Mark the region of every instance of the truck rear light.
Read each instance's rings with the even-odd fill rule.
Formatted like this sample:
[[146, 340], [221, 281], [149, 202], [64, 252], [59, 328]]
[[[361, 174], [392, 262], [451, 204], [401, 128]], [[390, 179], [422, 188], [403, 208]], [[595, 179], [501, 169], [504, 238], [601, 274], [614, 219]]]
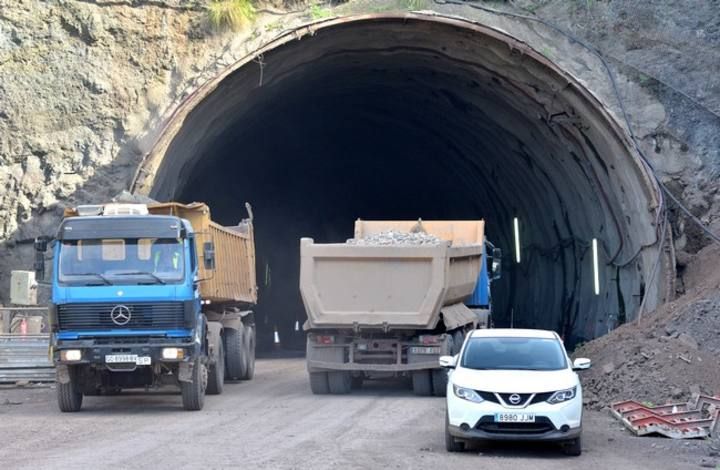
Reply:
[[334, 336], [328, 335], [317, 335], [319, 336], [315, 336], [315, 339], [316, 343], [321, 344], [334, 344], [335, 340]]
[[441, 336], [429, 335], [423, 335], [419, 337], [421, 344], [426, 345], [431, 345], [438, 344], [442, 342], [442, 338]]

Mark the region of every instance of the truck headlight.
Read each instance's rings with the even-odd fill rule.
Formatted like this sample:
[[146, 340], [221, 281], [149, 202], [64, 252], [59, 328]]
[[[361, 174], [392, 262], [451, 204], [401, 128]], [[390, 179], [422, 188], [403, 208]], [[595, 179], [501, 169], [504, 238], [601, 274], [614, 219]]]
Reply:
[[472, 402], [479, 403], [485, 400], [474, 390], [457, 386], [458, 385], [453, 385], [453, 389], [456, 396], [458, 397]]
[[556, 404], [571, 400], [576, 396], [577, 387], [573, 387], [573, 388], [557, 391], [546, 401], [551, 404]]
[[62, 361], [78, 361], [82, 359], [82, 350], [70, 349], [68, 350], [60, 350], [60, 357]]
[[172, 360], [176, 360], [183, 359], [184, 355], [184, 350], [180, 348], [174, 348], [163, 348], [162, 353], [163, 359]]

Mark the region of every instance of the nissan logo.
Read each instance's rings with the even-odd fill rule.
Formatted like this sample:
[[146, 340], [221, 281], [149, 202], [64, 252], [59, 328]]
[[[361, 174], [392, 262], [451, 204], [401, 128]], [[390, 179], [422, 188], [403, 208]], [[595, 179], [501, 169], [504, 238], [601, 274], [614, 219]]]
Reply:
[[116, 325], [121, 326], [127, 325], [131, 319], [131, 312], [130, 308], [124, 305], [117, 305], [111, 310], [110, 315], [111, 319]]
[[517, 405], [520, 403], [521, 399], [520, 395], [516, 394], [512, 394], [511, 396], [510, 394], [509, 400], [512, 405]]

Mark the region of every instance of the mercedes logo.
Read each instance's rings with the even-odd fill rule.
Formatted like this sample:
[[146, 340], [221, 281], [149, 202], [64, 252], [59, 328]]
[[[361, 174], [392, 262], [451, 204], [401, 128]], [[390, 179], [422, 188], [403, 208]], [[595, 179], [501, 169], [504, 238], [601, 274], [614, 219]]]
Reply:
[[516, 394], [512, 394], [509, 398], [510, 403], [514, 405], [518, 405], [520, 403], [521, 399], [520, 395]]
[[121, 326], [128, 324], [131, 318], [131, 313], [130, 308], [124, 305], [117, 305], [111, 310], [110, 315], [111, 319], [116, 325]]

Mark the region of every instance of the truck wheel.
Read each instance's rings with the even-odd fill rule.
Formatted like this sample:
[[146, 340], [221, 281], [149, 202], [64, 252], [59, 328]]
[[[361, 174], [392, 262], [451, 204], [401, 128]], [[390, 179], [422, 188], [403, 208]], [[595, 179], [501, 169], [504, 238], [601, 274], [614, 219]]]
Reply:
[[310, 385], [312, 393], [318, 395], [324, 395], [329, 393], [328, 372], [310, 372], [309, 375]]
[[246, 376], [248, 366], [243, 332], [232, 328], [224, 328], [225, 349], [227, 352], [225, 360], [226, 362], [226, 374], [228, 378], [235, 380], [239, 380]]
[[207, 368], [199, 357], [194, 363], [192, 375], [192, 382], [181, 382], [182, 401], [184, 409], [190, 411], [197, 411], [202, 409], [204, 405], [207, 382]]
[[449, 452], [459, 452], [463, 451], [465, 447], [464, 443], [456, 440], [449, 432], [449, 420], [446, 414], [445, 427], [445, 438], [446, 450]]
[[454, 355], [459, 353], [463, 345], [465, 339], [465, 335], [463, 331], [459, 330], [457, 330], [452, 334], [453, 338], [453, 352], [452, 354]]
[[446, 396], [448, 377], [447, 371], [443, 369], [437, 369], [432, 371], [432, 379], [433, 395], [442, 397]]
[[256, 335], [255, 327], [251, 325], [246, 325], [244, 331], [244, 341], [246, 364], [246, 373], [240, 378], [243, 380], [250, 380], [254, 377], [255, 363]]
[[218, 342], [218, 348], [216, 362], [209, 367], [208, 377], [207, 394], [212, 395], [217, 395], [222, 394], [224, 386], [225, 370], [225, 353], [222, 340]]
[[352, 384], [352, 378], [350, 372], [340, 371], [335, 372], [328, 372], [328, 380], [330, 392], [333, 394], [346, 394], [350, 393]]
[[59, 408], [62, 412], [79, 412], [82, 406], [83, 397], [76, 368], [68, 365], [68, 373], [70, 378], [69, 382], [65, 384], [57, 382], [57, 397]]
[[417, 370], [419, 371], [414, 371], [412, 375], [413, 389], [414, 394], [420, 396], [430, 396], [432, 393], [432, 389], [431, 370]]

